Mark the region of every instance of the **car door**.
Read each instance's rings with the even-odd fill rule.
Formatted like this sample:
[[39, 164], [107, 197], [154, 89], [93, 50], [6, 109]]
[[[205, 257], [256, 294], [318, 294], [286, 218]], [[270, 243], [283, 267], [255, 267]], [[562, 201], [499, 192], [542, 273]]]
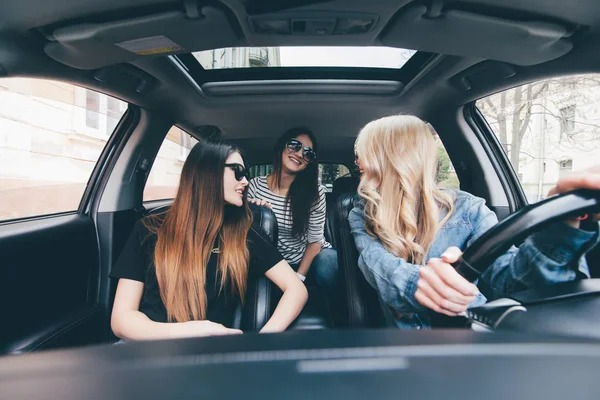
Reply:
[[2, 78], [0, 82], [0, 226], [1, 281], [3, 326], [0, 338], [0, 348], [3, 353], [25, 352], [39, 349], [106, 341], [106, 309], [98, 303], [99, 262], [99, 247], [95, 222], [85, 206], [115, 141], [114, 130], [126, 123], [128, 105], [112, 97], [67, 83], [42, 79], [20, 78]]

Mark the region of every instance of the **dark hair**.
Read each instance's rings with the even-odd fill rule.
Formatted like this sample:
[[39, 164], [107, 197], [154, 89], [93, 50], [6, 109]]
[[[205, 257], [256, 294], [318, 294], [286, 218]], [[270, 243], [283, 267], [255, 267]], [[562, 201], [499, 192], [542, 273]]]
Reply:
[[[313, 162], [309, 163], [305, 169], [297, 174], [289, 189], [286, 200], [286, 213], [289, 209], [291, 213], [293, 223], [292, 228], [292, 235], [299, 236], [306, 232], [308, 228], [310, 212], [312, 206], [318, 199], [319, 194], [318, 187], [318, 163], [315, 159]], [[282, 157], [288, 141], [300, 135], [307, 135], [311, 140], [313, 145], [313, 149], [318, 155], [318, 147], [316, 139], [313, 133], [309, 129], [302, 127], [298, 127], [289, 130], [280, 136], [274, 148], [273, 167], [276, 187], [280, 187], [281, 182], [282, 164]]]
[[249, 255], [246, 243], [248, 231], [252, 223], [252, 215], [245, 200], [241, 207], [226, 207], [224, 196], [223, 176], [227, 157], [238, 150], [233, 146], [207, 142], [198, 142], [192, 149], [184, 164], [177, 193], [172, 206], [165, 215], [147, 218], [145, 222], [148, 227], [154, 226], [157, 238], [154, 254], [156, 271], [161, 297], [166, 308], [169, 321], [181, 322], [206, 318], [207, 301], [205, 287], [207, 265], [213, 248], [216, 242], [220, 249], [217, 268], [220, 279], [220, 290], [227, 286], [243, 300], [246, 289]]

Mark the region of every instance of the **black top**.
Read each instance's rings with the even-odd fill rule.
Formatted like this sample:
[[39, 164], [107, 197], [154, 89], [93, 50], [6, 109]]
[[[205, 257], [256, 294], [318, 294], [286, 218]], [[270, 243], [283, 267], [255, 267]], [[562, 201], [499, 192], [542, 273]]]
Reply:
[[[157, 239], [157, 235], [150, 232], [140, 220], [135, 226], [117, 262], [112, 269], [109, 277], [136, 280], [144, 283], [144, 288], [139, 310], [155, 322], [168, 322], [166, 309], [160, 296], [154, 261], [154, 251]], [[217, 266], [218, 254], [211, 253], [207, 267], [205, 288], [207, 297], [206, 319], [226, 326], [231, 327], [235, 311], [241, 301], [238, 295], [233, 295], [230, 286], [226, 287], [219, 291], [220, 282], [217, 278]], [[283, 258], [268, 236], [260, 226], [253, 224], [248, 233], [247, 241], [250, 257], [248, 279], [252, 279], [264, 273], [281, 261]]]

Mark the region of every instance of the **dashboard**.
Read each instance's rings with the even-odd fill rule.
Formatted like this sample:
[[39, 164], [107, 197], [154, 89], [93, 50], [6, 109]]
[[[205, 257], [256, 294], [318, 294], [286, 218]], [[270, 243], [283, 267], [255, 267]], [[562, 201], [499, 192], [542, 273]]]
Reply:
[[0, 358], [0, 392], [3, 398], [51, 399], [132, 399], [199, 399], [219, 398], [304, 399], [429, 398], [459, 399], [472, 398], [498, 399], [515, 398], [576, 399], [599, 398], [600, 382], [597, 378], [597, 367], [600, 363], [600, 341], [510, 333], [480, 333], [467, 329], [420, 331], [391, 330], [338, 331], [334, 330], [285, 332], [280, 334], [246, 334], [241, 336], [201, 338], [95, 346], [79, 349], [44, 352]]

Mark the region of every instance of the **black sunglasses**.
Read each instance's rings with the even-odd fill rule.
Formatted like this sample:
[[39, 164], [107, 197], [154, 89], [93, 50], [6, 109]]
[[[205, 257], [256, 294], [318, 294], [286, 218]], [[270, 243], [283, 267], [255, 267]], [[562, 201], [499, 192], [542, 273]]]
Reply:
[[316, 160], [316, 152], [308, 146], [303, 147], [303, 144], [299, 141], [295, 139], [291, 139], [286, 144], [286, 149], [291, 152], [296, 153], [301, 149], [303, 149], [302, 156], [304, 160], [310, 163]]
[[225, 164], [225, 167], [231, 168], [234, 172], [236, 180], [241, 181], [245, 177], [248, 181], [249, 179], [249, 173], [243, 165], [237, 163], [233, 163], [231, 164]]

